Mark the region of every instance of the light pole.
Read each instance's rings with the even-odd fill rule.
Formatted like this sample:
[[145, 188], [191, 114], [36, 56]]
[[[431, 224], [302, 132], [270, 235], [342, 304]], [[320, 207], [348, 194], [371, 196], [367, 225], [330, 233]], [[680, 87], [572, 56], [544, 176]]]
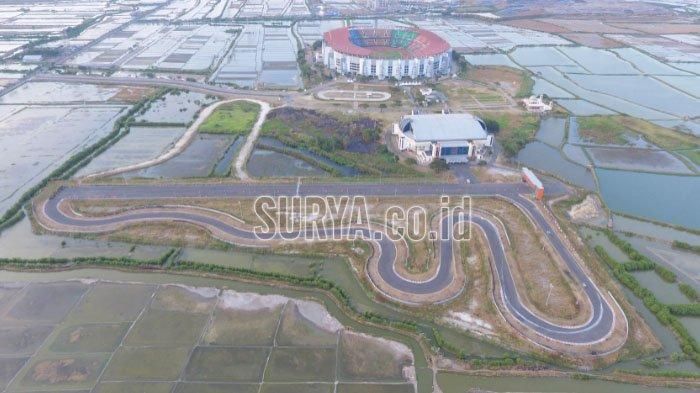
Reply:
[[549, 289], [548, 294], [546, 300], [546, 304], [544, 305], [548, 306], [548, 302], [550, 298], [553, 286], [550, 282], [549, 285]]

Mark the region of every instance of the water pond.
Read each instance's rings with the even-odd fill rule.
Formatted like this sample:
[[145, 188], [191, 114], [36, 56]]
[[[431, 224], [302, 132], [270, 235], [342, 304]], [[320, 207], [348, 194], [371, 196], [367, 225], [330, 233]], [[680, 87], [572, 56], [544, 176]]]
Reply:
[[601, 194], [607, 206], [614, 211], [634, 216], [686, 227], [692, 229], [700, 229], [700, 209], [698, 209], [698, 195], [700, 195], [700, 176], [684, 176], [633, 172], [596, 168], [596, 174], [599, 181]]

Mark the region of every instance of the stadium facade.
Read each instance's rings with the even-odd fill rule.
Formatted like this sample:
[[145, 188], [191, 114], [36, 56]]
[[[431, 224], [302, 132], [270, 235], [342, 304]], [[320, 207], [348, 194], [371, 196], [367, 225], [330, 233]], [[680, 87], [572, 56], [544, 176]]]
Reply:
[[451, 65], [451, 48], [447, 42], [434, 33], [425, 30], [404, 28], [365, 28], [345, 27], [327, 31], [324, 35], [322, 54], [323, 63], [328, 68], [344, 75], [360, 75], [382, 79], [393, 77], [397, 79], [408, 78], [412, 79], [433, 77], [449, 74]]

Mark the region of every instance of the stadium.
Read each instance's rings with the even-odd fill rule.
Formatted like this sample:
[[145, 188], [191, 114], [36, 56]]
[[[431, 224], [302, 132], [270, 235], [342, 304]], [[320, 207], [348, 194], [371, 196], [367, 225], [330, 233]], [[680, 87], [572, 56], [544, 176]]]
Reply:
[[360, 28], [346, 27], [328, 31], [324, 35], [322, 54], [323, 62], [326, 67], [341, 74], [360, 75], [382, 79], [392, 77], [397, 79], [408, 78], [412, 79], [444, 75], [450, 73], [451, 55], [451, 48], [447, 42], [432, 32], [418, 29], [404, 29]]

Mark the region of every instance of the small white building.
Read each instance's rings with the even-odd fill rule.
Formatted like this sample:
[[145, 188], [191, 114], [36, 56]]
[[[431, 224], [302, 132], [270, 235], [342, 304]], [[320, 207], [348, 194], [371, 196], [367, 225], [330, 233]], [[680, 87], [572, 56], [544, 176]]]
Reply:
[[403, 116], [399, 123], [394, 124], [394, 133], [398, 139], [399, 150], [415, 152], [418, 163], [427, 164], [437, 158], [441, 158], [450, 163], [458, 163], [481, 158], [486, 150], [493, 146], [493, 135], [488, 133], [485, 123], [480, 119], [470, 114], [420, 114]]
[[553, 108], [552, 102], [546, 103], [541, 95], [539, 96], [533, 96], [535, 95], [529, 97], [521, 100], [522, 102], [528, 112], [537, 113], [544, 113], [552, 110]]

